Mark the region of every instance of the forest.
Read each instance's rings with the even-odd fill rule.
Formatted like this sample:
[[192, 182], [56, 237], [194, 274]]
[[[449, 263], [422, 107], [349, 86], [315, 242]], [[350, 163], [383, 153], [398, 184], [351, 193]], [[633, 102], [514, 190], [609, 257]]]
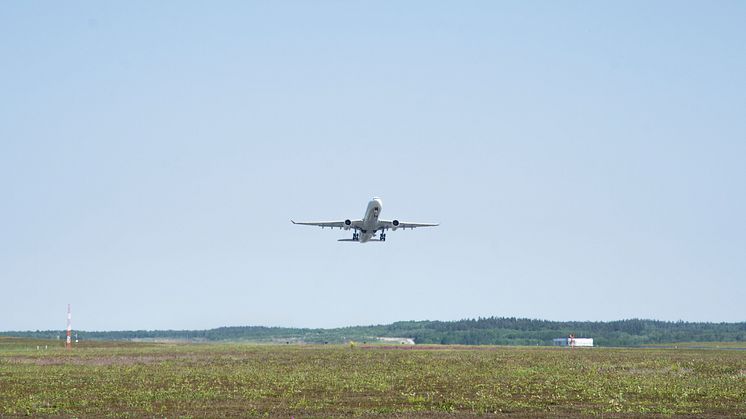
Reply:
[[[592, 337], [596, 346], [638, 346], [652, 344], [683, 342], [746, 342], [746, 322], [730, 323], [676, 322], [640, 319], [633, 319], [605, 322], [579, 321], [563, 322], [522, 318], [488, 317], [453, 321], [401, 321], [386, 325], [359, 326], [325, 329], [291, 328], [254, 326], [222, 327], [204, 330], [140, 330], [118, 331], [75, 331], [79, 340], [167, 340], [206, 341], [241, 341], [287, 343], [311, 343], [374, 342], [376, 337], [390, 337], [411, 338], [418, 344], [501, 345], [514, 345], [543, 346], [552, 345], [552, 339], [573, 334], [577, 337]], [[0, 335], [52, 339], [64, 339], [65, 330], [1, 331]]]

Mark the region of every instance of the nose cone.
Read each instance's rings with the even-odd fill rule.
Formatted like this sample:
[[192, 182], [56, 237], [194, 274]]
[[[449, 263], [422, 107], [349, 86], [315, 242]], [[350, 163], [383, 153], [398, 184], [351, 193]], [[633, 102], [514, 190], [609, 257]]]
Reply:
[[374, 196], [373, 201], [375, 201], [379, 207], [382, 207], [382, 202], [381, 198], [377, 197], [375, 197]]

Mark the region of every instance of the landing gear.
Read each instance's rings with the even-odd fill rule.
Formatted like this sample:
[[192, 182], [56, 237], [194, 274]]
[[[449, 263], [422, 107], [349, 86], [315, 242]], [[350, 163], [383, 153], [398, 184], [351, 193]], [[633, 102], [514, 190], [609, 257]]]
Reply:
[[385, 241], [386, 239], [386, 235], [385, 230], [381, 230], [381, 232], [379, 236], [379, 240], [381, 241]]
[[358, 234], [356, 229], [353, 233], [353, 235], [352, 240], [354, 241], [358, 241], [359, 239], [359, 232]]

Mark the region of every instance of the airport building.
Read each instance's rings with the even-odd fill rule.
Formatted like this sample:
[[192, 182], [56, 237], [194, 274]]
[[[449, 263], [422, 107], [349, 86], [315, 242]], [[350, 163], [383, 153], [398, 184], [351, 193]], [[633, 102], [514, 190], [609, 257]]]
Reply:
[[414, 339], [410, 338], [394, 337], [377, 337], [376, 339], [380, 341], [388, 343], [392, 343], [406, 345], [414, 345], [415, 343]]
[[553, 346], [564, 346], [587, 347], [593, 347], [593, 338], [576, 338], [557, 338], [553, 339]]

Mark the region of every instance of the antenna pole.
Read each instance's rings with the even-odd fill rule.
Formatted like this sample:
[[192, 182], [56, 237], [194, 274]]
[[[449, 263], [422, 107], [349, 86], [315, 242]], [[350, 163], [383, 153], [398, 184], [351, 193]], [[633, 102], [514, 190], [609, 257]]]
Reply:
[[68, 304], [67, 311], [67, 331], [66, 342], [65, 346], [68, 351], [72, 348], [71, 333], [72, 328], [71, 325], [71, 308], [70, 304]]

